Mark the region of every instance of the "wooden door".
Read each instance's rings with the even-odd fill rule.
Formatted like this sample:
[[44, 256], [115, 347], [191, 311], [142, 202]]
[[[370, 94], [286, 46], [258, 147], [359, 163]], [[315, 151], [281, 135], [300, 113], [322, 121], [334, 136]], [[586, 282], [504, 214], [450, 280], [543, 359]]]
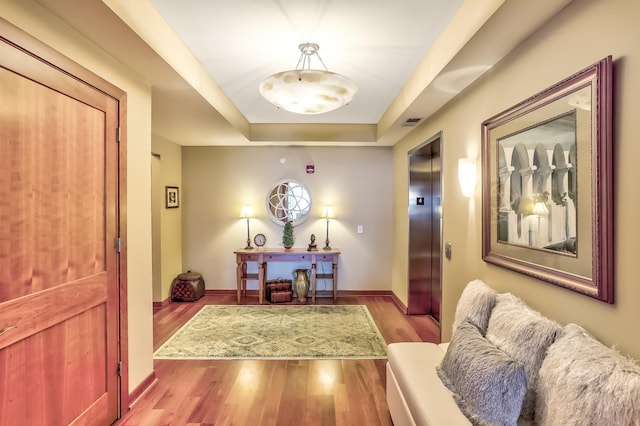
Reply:
[[118, 261], [115, 245], [118, 234], [118, 144], [116, 140], [119, 112], [118, 100], [0, 39], [0, 331], [0, 425], [22, 425], [111, 424], [117, 419], [119, 410]]

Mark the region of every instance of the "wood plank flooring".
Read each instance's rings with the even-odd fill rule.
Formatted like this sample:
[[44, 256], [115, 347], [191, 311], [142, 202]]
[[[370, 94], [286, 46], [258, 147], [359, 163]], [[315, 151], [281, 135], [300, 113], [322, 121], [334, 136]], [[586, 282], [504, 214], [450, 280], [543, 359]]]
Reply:
[[[385, 388], [385, 359], [377, 360], [155, 360], [154, 364], [157, 380], [115, 425], [121, 426], [194, 425], [266, 425], [392, 425], [386, 401]], [[413, 341], [426, 341], [439, 342], [439, 328], [431, 318], [424, 316], [406, 316], [399, 311], [390, 296], [349, 296], [338, 298], [336, 304], [362, 304], [367, 306], [386, 342]], [[172, 303], [154, 313], [154, 351], [170, 337], [205, 304], [236, 304], [235, 294], [230, 295], [207, 295], [194, 303]], [[331, 298], [318, 298], [315, 304], [335, 304]], [[257, 297], [247, 297], [245, 304], [257, 304]]]

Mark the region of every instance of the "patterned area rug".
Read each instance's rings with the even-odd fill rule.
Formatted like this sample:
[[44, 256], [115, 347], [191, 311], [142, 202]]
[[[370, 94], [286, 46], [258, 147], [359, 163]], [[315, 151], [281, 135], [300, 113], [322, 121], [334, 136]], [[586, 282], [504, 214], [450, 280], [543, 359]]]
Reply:
[[313, 306], [233, 306], [206, 305], [153, 354], [155, 359], [317, 359], [386, 358], [386, 344], [366, 307], [358, 305]]

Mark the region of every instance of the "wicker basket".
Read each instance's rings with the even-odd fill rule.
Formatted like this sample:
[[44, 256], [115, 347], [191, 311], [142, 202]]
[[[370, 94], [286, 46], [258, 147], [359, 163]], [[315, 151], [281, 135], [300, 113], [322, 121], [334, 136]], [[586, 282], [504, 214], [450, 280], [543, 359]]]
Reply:
[[205, 290], [205, 283], [201, 274], [189, 271], [188, 272], [179, 274], [172, 282], [171, 289], [171, 301], [186, 301], [193, 302], [204, 296]]

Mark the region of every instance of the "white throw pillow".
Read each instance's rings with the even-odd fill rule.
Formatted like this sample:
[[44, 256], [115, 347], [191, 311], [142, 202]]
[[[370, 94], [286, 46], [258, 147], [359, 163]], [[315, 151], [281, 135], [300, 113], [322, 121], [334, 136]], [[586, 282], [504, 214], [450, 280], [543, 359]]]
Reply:
[[487, 339], [515, 359], [523, 364], [527, 376], [528, 388], [522, 408], [522, 417], [527, 420], [534, 420], [536, 396], [535, 392], [539, 369], [546, 354], [547, 349], [555, 340], [562, 330], [559, 324], [543, 316], [526, 305], [524, 301], [509, 293], [497, 295], [496, 303], [490, 317], [486, 335]]
[[564, 332], [550, 348], [540, 370], [538, 385], [536, 412], [536, 423], [543, 426], [563, 425], [567, 426], [598, 425], [640, 425], [640, 367], [635, 363], [615, 350], [604, 345], [591, 336], [581, 327], [575, 324], [569, 324], [564, 328]]
[[497, 292], [480, 280], [473, 280], [467, 284], [460, 297], [457, 303], [453, 325], [453, 332], [454, 334], [459, 325], [468, 319], [470, 321], [478, 327], [483, 335], [486, 334], [489, 318], [496, 301]]
[[453, 392], [455, 401], [468, 419], [475, 425], [504, 425], [515, 426], [520, 415], [523, 401], [527, 388], [526, 374], [522, 365], [483, 337], [479, 329], [472, 322], [466, 321], [459, 326], [454, 335], [440, 366], [436, 368], [443, 384]]

